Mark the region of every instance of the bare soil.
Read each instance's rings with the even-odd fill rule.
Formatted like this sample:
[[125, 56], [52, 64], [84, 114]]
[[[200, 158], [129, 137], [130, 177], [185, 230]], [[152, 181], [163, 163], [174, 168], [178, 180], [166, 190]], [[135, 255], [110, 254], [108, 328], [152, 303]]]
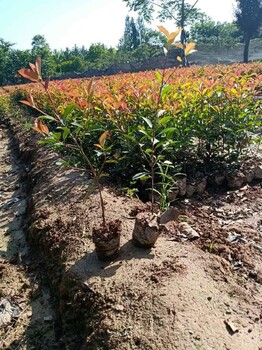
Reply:
[[[56, 345], [63, 349], [174, 350], [262, 350], [262, 192], [261, 183], [255, 182], [236, 191], [228, 191], [223, 188], [209, 189], [203, 195], [177, 201], [175, 206], [179, 217], [165, 224], [165, 229], [152, 249], [135, 247], [131, 239], [135, 221], [134, 212], [139, 208], [145, 209], [146, 205], [137, 200], [118, 195], [113, 189], [105, 188], [103, 192], [106, 205], [106, 216], [109, 221], [120, 220], [122, 228], [119, 254], [112, 262], [103, 262], [97, 258], [92, 240], [92, 228], [102, 223], [98, 196], [94, 189], [93, 183], [84, 172], [58, 168], [55, 164], [57, 156], [37, 146], [34, 140], [14, 126], [9, 126], [14, 132], [20, 159], [26, 170], [25, 177], [28, 185], [25, 233], [31, 249], [25, 256], [37, 253], [41, 263], [41, 268], [47, 277], [52, 295], [56, 301], [54, 307], [49, 295], [43, 309], [35, 313], [39, 316], [48, 315], [59, 319], [60, 333], [54, 332], [54, 322], [40, 321], [42, 326], [49, 327], [42, 339], [36, 327], [31, 330], [42, 346], [24, 347], [30, 349], [56, 349]], [[9, 256], [3, 256], [1, 263], [3, 287], [1, 297], [8, 298], [8, 287], [25, 300], [23, 316], [29, 311], [30, 295], [33, 290], [28, 273], [18, 260], [11, 264]], [[10, 343], [23, 340], [32, 319], [29, 312], [28, 317], [18, 316], [18, 321], [10, 321], [1, 334]], [[3, 206], [9, 199], [1, 193], [1, 223], [2, 237], [8, 237], [3, 230], [14, 221], [18, 203], [12, 204], [8, 223], [4, 221], [7, 213]], [[12, 177], [3, 175], [10, 170], [3, 165], [9, 154], [2, 151], [8, 142], [5, 136], [1, 141], [1, 187], [4, 180], [4, 188], [13, 185]], [[199, 236], [191, 236], [180, 229], [180, 222], [186, 222]], [[18, 246], [18, 257], [23, 251], [23, 246]], [[14, 305], [19, 306], [19, 299], [14, 298]], [[40, 289], [42, 297], [44, 289]], [[6, 252], [2, 245], [1, 250]]]

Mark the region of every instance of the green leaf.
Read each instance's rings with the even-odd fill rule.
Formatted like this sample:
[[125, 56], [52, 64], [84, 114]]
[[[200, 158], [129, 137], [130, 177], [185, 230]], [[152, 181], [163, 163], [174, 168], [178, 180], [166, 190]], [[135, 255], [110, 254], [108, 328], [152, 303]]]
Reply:
[[141, 180], [145, 180], [151, 177], [150, 176], [147, 172], [140, 172], [133, 176], [132, 180], [136, 180], [140, 179]]
[[110, 163], [117, 164], [118, 162], [118, 160], [110, 159], [105, 161], [107, 162], [105, 163]]
[[155, 74], [160, 85], [162, 82], [162, 76], [160, 72], [159, 71], [155, 71]]
[[161, 134], [167, 134], [175, 131], [177, 129], [174, 127], [169, 127], [171, 128], [166, 128], [159, 133]]
[[63, 118], [67, 118], [71, 113], [76, 106], [73, 104], [69, 105], [65, 108], [65, 109], [62, 115]]
[[71, 125], [79, 127], [81, 129], [83, 129], [83, 126], [80, 124], [76, 122], [72, 122]]
[[55, 118], [51, 116], [46, 116], [44, 115], [37, 118], [42, 119], [53, 121], [57, 121], [56, 120]]
[[173, 90], [172, 89], [172, 85], [166, 85], [162, 90], [161, 94], [163, 98], [169, 91]]
[[159, 118], [158, 124], [161, 125], [167, 124], [167, 123], [175, 117], [172, 116], [168, 116], [164, 117], [160, 119]]
[[59, 166], [63, 166], [68, 167], [69, 165], [69, 163], [63, 160], [60, 160], [55, 163], [55, 164]]
[[63, 129], [63, 135], [62, 136], [64, 141], [65, 141], [70, 132], [70, 130], [68, 128], [64, 127], [60, 129]]
[[153, 126], [152, 123], [148, 118], [144, 117], [141, 118], [147, 123], [150, 128], [154, 127]]

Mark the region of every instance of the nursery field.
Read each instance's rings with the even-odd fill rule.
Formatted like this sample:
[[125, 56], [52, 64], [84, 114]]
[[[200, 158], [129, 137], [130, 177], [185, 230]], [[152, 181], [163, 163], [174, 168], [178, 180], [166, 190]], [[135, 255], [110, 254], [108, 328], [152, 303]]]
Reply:
[[262, 350], [262, 230], [262, 157], [261, 152], [262, 130], [262, 63], [240, 64], [168, 69], [90, 79], [55, 81], [44, 80], [41, 76], [41, 62], [40, 58], [28, 67], [18, 72], [32, 83], [0, 88], [0, 140], [1, 144], [0, 233], [2, 241], [0, 267], [3, 288], [0, 295], [1, 346], [5, 349], [42, 349], [191, 350], [239, 350]]

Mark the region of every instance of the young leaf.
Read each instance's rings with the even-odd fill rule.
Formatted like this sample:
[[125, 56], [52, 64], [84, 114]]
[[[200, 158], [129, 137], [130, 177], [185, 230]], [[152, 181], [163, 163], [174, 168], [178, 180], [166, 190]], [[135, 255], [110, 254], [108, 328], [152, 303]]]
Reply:
[[35, 106], [31, 106], [33, 105], [28, 101], [24, 100], [20, 100], [19, 102], [28, 106], [33, 107]]
[[33, 82], [37, 82], [39, 81], [39, 77], [37, 72], [35, 72], [30, 69], [21, 69], [17, 71], [19, 72], [18, 73], [25, 78]]
[[31, 69], [33, 72], [37, 72], [35, 64], [31, 63], [29, 63], [29, 65]]
[[49, 135], [49, 130], [47, 126], [43, 124], [42, 119], [40, 119], [36, 118], [34, 123], [34, 127], [33, 125], [32, 129], [42, 134], [43, 135]]
[[164, 26], [160, 25], [158, 26], [157, 26], [160, 32], [162, 32], [168, 39], [169, 33], [168, 31]]
[[186, 56], [191, 53], [193, 53], [191, 52], [195, 49], [196, 43], [187, 43], [186, 45], [185, 52], [185, 56]]
[[180, 28], [174, 32], [170, 33], [168, 37], [168, 45], [172, 45], [177, 36], [180, 34], [181, 30]]
[[109, 135], [109, 131], [107, 129], [99, 138], [99, 144], [101, 147], [102, 148], [103, 148], [107, 137]]
[[20, 102], [31, 107], [35, 108], [35, 105], [33, 97], [31, 94], [31, 92], [27, 97], [27, 101], [25, 100], [20, 100]]
[[159, 84], [161, 84], [162, 80], [162, 76], [160, 72], [159, 71], [155, 71], [155, 74], [157, 78]]
[[177, 47], [181, 49], [185, 48], [184, 47], [182, 43], [173, 43], [172, 45]]

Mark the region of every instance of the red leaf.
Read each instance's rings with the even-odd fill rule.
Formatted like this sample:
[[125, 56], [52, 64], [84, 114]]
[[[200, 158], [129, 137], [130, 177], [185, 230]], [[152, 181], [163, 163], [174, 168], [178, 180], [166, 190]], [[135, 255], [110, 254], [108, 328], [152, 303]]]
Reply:
[[29, 106], [32, 107], [33, 107], [30, 102], [29, 102], [25, 100], [20, 100], [19, 102]]
[[33, 127], [31, 128], [34, 130], [42, 134], [43, 135], [47, 135], [49, 134], [49, 130], [47, 126], [43, 124], [42, 120], [37, 118], [36, 120], [35, 118], [35, 122]]
[[20, 100], [20, 102], [31, 107], [36, 108], [34, 100], [32, 94], [31, 96], [31, 92], [27, 97], [27, 100]]
[[38, 82], [40, 80], [38, 75], [37, 72], [35, 72], [30, 69], [20, 69], [18, 72], [20, 75], [27, 79], [28, 79], [33, 82]]
[[37, 72], [35, 64], [31, 63], [29, 63], [29, 65], [31, 69], [33, 72]]

